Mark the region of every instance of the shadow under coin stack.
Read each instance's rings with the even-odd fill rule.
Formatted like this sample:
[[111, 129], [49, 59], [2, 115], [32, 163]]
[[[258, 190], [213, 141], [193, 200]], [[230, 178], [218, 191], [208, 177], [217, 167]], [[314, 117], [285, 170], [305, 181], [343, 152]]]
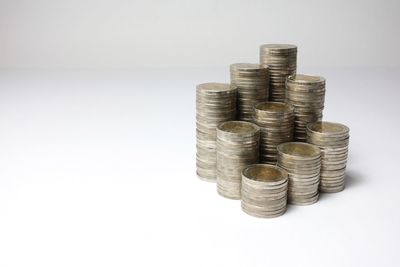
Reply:
[[281, 169], [276, 166], [264, 164], [254, 164], [245, 168], [242, 173], [241, 206], [243, 211], [250, 215], [257, 217], [268, 218], [276, 217], [285, 213], [287, 204], [287, 196], [288, 176], [287, 172]]
[[269, 83], [269, 74], [268, 67], [263, 67], [258, 64], [244, 63], [231, 64], [230, 68], [231, 84], [238, 88], [238, 105], [237, 116], [238, 120], [242, 120], [251, 122], [252, 118], [254, 105], [260, 102], [268, 101]]
[[200, 179], [208, 181], [216, 182], [216, 127], [222, 122], [234, 120], [236, 116], [236, 111], [237, 89], [228, 84], [218, 83], [206, 83], [196, 86], [196, 124], [197, 128], [196, 133], [196, 145], [197, 151], [196, 158], [197, 174]]
[[241, 186], [242, 172], [243, 168], [251, 164], [258, 163], [259, 151], [259, 144], [260, 130], [258, 126], [250, 122], [238, 121], [228, 121], [220, 124], [217, 128], [217, 189], [219, 194], [227, 198], [236, 199], [240, 199], [241, 195]]
[[318, 190], [320, 178], [321, 158], [321, 153], [318, 147], [310, 144], [297, 142], [290, 142], [279, 145], [277, 148], [279, 156], [278, 159], [278, 166], [287, 171], [289, 175], [288, 200], [289, 204], [300, 205], [309, 205], [318, 201], [319, 194]]
[[289, 105], [285, 103], [273, 102], [264, 102], [256, 105], [254, 110], [254, 123], [258, 125], [261, 131], [260, 140], [260, 162], [263, 163], [276, 164], [277, 160], [277, 145], [283, 143], [293, 141], [293, 129], [294, 117], [293, 108]]
[[347, 162], [349, 138], [349, 128], [346, 126], [338, 123], [324, 122], [316, 122], [307, 125], [307, 141], [319, 147], [322, 153], [321, 179], [320, 184], [320, 191], [322, 192], [333, 193], [342, 191], [345, 186], [345, 171]]
[[287, 91], [286, 102], [294, 107], [295, 120], [294, 127], [294, 141], [306, 142], [307, 138], [306, 129], [306, 125], [311, 122], [319, 121], [322, 119], [325, 99], [325, 80], [323, 77], [299, 74], [288, 76], [286, 85]]
[[288, 76], [296, 73], [297, 63], [297, 46], [288, 44], [265, 44], [260, 46], [260, 64], [264, 66], [268, 66], [270, 74], [269, 101], [278, 102], [284, 102], [286, 90], [285, 85], [286, 79]]

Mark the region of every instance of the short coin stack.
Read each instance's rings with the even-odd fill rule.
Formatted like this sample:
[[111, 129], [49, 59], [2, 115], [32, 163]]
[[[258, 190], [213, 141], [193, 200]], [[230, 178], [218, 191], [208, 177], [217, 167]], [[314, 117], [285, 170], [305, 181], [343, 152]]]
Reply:
[[300, 205], [308, 205], [317, 202], [319, 195], [318, 190], [320, 178], [321, 158], [321, 153], [318, 147], [310, 144], [298, 142], [290, 142], [279, 145], [277, 148], [279, 156], [278, 159], [278, 166], [287, 171], [289, 175], [288, 200], [289, 204]]
[[222, 122], [234, 120], [236, 115], [236, 111], [237, 89], [228, 84], [216, 83], [205, 83], [197, 86], [196, 91], [196, 124], [197, 128], [196, 132], [197, 150], [196, 158], [197, 174], [199, 178], [208, 181], [216, 181], [216, 127]]
[[288, 44], [265, 44], [260, 46], [260, 64], [264, 66], [268, 66], [270, 73], [270, 84], [269, 101], [280, 102], [285, 102], [285, 91], [286, 93], [285, 85], [286, 79], [288, 76], [296, 73], [297, 63], [297, 46]]
[[260, 102], [268, 101], [269, 85], [269, 74], [268, 67], [263, 67], [258, 64], [244, 63], [237, 63], [230, 66], [231, 84], [238, 88], [238, 108], [237, 115], [238, 119], [251, 122], [252, 118], [254, 105]]
[[288, 175], [286, 171], [276, 166], [264, 164], [254, 164], [245, 168], [242, 173], [241, 206], [243, 211], [252, 216], [267, 218], [276, 217], [286, 213], [287, 197]]
[[261, 130], [260, 143], [260, 162], [263, 163], [276, 164], [277, 160], [277, 152], [276, 148], [279, 144], [292, 141], [293, 139], [293, 131], [294, 115], [293, 107], [285, 103], [275, 102], [264, 102], [256, 105], [255, 108], [253, 122], [259, 126]]
[[219, 194], [227, 198], [236, 199], [240, 199], [241, 193], [241, 186], [242, 172], [243, 168], [251, 164], [258, 163], [259, 151], [259, 144], [260, 130], [258, 126], [250, 122], [238, 121], [228, 121], [220, 124], [217, 128], [217, 189]]
[[311, 122], [319, 121], [322, 119], [325, 97], [325, 80], [323, 77], [299, 74], [288, 76], [286, 85], [287, 91], [286, 102], [293, 106], [295, 115], [294, 138], [295, 141], [306, 142], [307, 137], [306, 132], [306, 125]]
[[321, 149], [322, 155], [322, 164], [321, 171], [320, 192], [338, 192], [343, 190], [345, 186], [345, 171], [347, 162], [349, 138], [349, 128], [346, 126], [341, 124], [328, 122], [316, 122], [307, 125], [307, 140], [308, 142], [317, 146]]

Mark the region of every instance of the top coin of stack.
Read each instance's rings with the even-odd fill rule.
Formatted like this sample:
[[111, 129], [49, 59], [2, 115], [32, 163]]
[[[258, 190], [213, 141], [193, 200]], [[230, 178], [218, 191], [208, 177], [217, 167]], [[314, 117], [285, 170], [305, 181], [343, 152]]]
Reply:
[[285, 102], [285, 93], [286, 91], [285, 86], [286, 78], [290, 75], [296, 74], [297, 62], [297, 46], [288, 44], [265, 44], [260, 46], [260, 64], [269, 67], [270, 77], [269, 101], [278, 102]]
[[287, 142], [292, 141], [293, 137], [293, 128], [294, 118], [293, 107], [286, 103], [274, 102], [263, 102], [265, 103], [260, 103], [255, 106], [254, 121], [261, 129], [260, 144], [260, 162], [263, 163], [275, 164], [277, 161], [277, 145]]
[[197, 86], [196, 89], [196, 124], [197, 128], [196, 132], [197, 142], [197, 152], [196, 156], [197, 174], [199, 178], [208, 181], [216, 181], [216, 127], [222, 122], [234, 120], [236, 116], [237, 89], [228, 84], [218, 83], [205, 83]]
[[294, 127], [294, 140], [297, 141], [305, 142], [307, 138], [306, 133], [306, 125], [309, 123], [321, 120], [324, 106], [325, 96], [325, 79], [322, 77], [310, 75], [296, 74], [288, 77], [286, 84], [287, 91], [286, 102], [294, 107], [295, 120]]
[[238, 119], [251, 122], [252, 118], [254, 105], [260, 102], [268, 101], [269, 85], [269, 74], [268, 67], [264, 67], [258, 64], [244, 63], [231, 64], [230, 68], [231, 84], [238, 88], [238, 106], [237, 115]]
[[307, 141], [319, 147], [322, 153], [321, 177], [320, 186], [320, 192], [338, 192], [343, 190], [345, 186], [345, 171], [347, 162], [349, 138], [349, 128], [343, 124], [327, 122], [315, 122], [307, 125]]

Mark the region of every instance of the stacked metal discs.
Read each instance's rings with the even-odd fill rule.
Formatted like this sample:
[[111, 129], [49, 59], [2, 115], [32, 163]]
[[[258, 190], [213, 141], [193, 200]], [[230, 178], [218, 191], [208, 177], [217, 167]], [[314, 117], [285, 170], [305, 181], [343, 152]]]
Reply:
[[307, 125], [307, 141], [319, 147], [322, 153], [322, 162], [321, 173], [320, 192], [338, 192], [343, 190], [345, 186], [345, 171], [347, 162], [349, 138], [349, 128], [343, 124], [327, 122], [316, 122]]
[[288, 176], [287, 172], [273, 165], [261, 164], [255, 164], [247, 167], [243, 170], [242, 175], [241, 202], [242, 210], [248, 214], [253, 216], [267, 218], [280, 216], [286, 212], [287, 196]]
[[294, 140], [297, 141], [305, 142], [307, 138], [306, 131], [306, 125], [311, 122], [319, 121], [322, 119], [325, 97], [325, 79], [322, 77], [309, 75], [297, 74], [288, 77], [286, 85], [287, 91], [286, 102], [293, 106], [295, 115], [294, 132]]
[[230, 65], [231, 84], [238, 88], [238, 108], [237, 115], [238, 119], [251, 122], [252, 118], [254, 105], [260, 102], [267, 101], [268, 97], [269, 89], [269, 74], [268, 67], [263, 67], [259, 64], [243, 63], [239, 63]]
[[286, 79], [288, 76], [296, 73], [297, 63], [297, 46], [288, 44], [265, 44], [260, 46], [260, 64], [264, 66], [268, 66], [270, 74], [270, 84], [269, 101], [278, 102], [285, 102], [285, 91], [286, 93], [285, 85]]
[[289, 204], [300, 205], [307, 205], [312, 204], [318, 201], [318, 197], [319, 195], [318, 190], [320, 178], [321, 158], [321, 153], [318, 147], [310, 144], [298, 142], [290, 142], [279, 145], [277, 148], [279, 156], [278, 157], [278, 166], [286, 170], [289, 175], [288, 200]]
[[289, 105], [285, 103], [273, 102], [264, 102], [256, 105], [255, 108], [253, 120], [259, 126], [261, 131], [260, 140], [260, 162], [263, 163], [275, 164], [277, 161], [277, 150], [276, 148], [279, 144], [292, 141], [293, 137], [294, 109]]
[[196, 124], [197, 128], [196, 132], [197, 150], [196, 158], [197, 172], [198, 177], [207, 181], [216, 181], [216, 127], [222, 122], [233, 120], [235, 119], [236, 113], [237, 89], [228, 84], [218, 83], [205, 83], [197, 86], [196, 89]]
[[222, 196], [233, 199], [240, 199], [241, 193], [241, 186], [242, 172], [243, 168], [251, 164], [258, 163], [259, 151], [259, 144], [260, 130], [258, 126], [250, 122], [238, 121], [228, 121], [220, 124], [217, 128], [217, 187], [218, 193]]

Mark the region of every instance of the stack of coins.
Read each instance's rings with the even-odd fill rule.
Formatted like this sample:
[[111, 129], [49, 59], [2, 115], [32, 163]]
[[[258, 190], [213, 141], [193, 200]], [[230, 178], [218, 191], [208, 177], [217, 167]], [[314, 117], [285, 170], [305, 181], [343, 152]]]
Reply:
[[276, 148], [278, 144], [289, 142], [293, 140], [293, 134], [294, 112], [293, 108], [289, 104], [277, 102], [264, 102], [256, 105], [253, 120], [259, 126], [261, 131], [260, 140], [260, 162], [263, 163], [276, 164], [277, 160], [277, 152]]
[[324, 106], [325, 94], [325, 80], [323, 77], [307, 75], [297, 74], [297, 75], [288, 76], [286, 85], [287, 93], [286, 102], [293, 106], [295, 115], [294, 138], [295, 141], [306, 142], [307, 137], [306, 132], [306, 125], [309, 123], [319, 121], [321, 120]]
[[269, 67], [270, 76], [269, 101], [278, 102], [285, 102], [285, 93], [286, 91], [285, 86], [286, 78], [290, 75], [296, 74], [297, 62], [297, 48], [295, 45], [285, 44], [265, 44], [260, 46], [260, 64]]
[[236, 116], [237, 89], [228, 84], [216, 83], [205, 83], [197, 86], [196, 91], [196, 124], [197, 128], [196, 132], [197, 142], [197, 152], [196, 156], [197, 174], [200, 179], [208, 181], [216, 181], [216, 127], [222, 122], [234, 120]]
[[318, 147], [310, 144], [298, 142], [290, 142], [281, 144], [277, 147], [278, 153], [278, 166], [286, 170], [289, 175], [288, 200], [289, 204], [300, 205], [308, 205], [317, 202], [319, 194], [318, 190], [320, 179], [321, 157], [321, 153]]
[[254, 164], [245, 168], [242, 173], [241, 206], [243, 211], [250, 215], [258, 217], [267, 218], [276, 217], [284, 214], [286, 210], [287, 199], [288, 176], [287, 172], [276, 166], [264, 164]]
[[346, 126], [338, 123], [324, 122], [316, 122], [307, 125], [307, 141], [319, 147], [322, 153], [321, 177], [320, 186], [320, 192], [338, 192], [343, 190], [345, 186], [345, 171], [347, 162], [349, 138], [349, 128]]
[[230, 65], [231, 84], [238, 88], [238, 106], [237, 115], [238, 119], [251, 122], [253, 113], [254, 105], [260, 102], [268, 101], [269, 83], [269, 74], [268, 67], [263, 67], [258, 64], [244, 63], [238, 63]]
[[240, 199], [241, 193], [241, 186], [242, 172], [243, 168], [251, 164], [258, 163], [259, 151], [259, 144], [260, 130], [258, 126], [250, 122], [238, 121], [228, 121], [220, 124], [217, 128], [217, 187], [218, 193], [222, 196], [233, 199]]

